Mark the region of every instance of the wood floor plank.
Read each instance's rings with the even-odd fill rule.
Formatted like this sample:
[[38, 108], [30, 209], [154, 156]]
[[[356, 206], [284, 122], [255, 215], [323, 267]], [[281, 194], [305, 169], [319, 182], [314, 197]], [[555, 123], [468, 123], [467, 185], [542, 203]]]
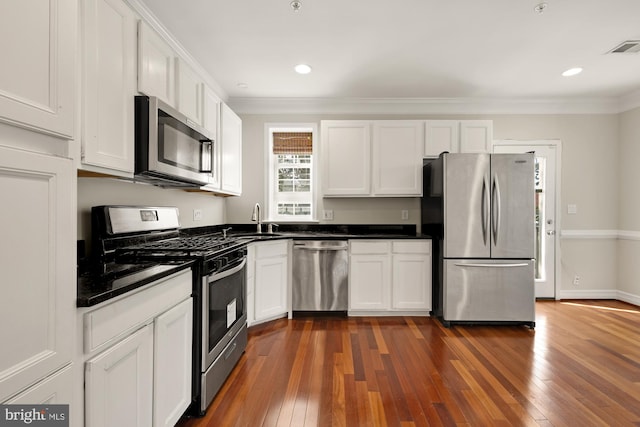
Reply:
[[181, 419], [179, 427], [330, 426], [398, 426], [402, 427], [447, 426], [640, 426], [640, 308], [617, 301], [578, 300], [536, 302], [536, 330], [514, 326], [456, 326], [446, 328], [436, 319], [422, 317], [348, 318], [334, 317], [281, 319], [250, 328], [247, 350], [203, 417]]

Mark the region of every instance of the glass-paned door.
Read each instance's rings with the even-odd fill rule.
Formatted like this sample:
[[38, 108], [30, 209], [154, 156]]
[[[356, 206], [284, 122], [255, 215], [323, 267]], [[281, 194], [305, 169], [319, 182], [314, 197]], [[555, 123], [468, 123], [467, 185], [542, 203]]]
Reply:
[[505, 141], [494, 143], [493, 149], [495, 153], [512, 153], [535, 152], [536, 165], [535, 170], [535, 239], [536, 243], [535, 254], [535, 298], [555, 298], [556, 294], [556, 246], [557, 242], [556, 227], [556, 166], [557, 146], [545, 143]]

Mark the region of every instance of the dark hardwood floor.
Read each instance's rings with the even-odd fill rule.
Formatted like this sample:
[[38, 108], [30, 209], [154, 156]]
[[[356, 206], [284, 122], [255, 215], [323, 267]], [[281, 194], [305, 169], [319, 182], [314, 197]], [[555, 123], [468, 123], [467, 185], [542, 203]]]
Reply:
[[203, 418], [182, 420], [179, 426], [404, 426], [640, 426], [640, 309], [620, 301], [539, 301], [536, 305], [536, 328], [509, 326], [455, 326], [448, 329], [432, 318], [408, 317], [283, 319], [250, 328], [248, 349]]

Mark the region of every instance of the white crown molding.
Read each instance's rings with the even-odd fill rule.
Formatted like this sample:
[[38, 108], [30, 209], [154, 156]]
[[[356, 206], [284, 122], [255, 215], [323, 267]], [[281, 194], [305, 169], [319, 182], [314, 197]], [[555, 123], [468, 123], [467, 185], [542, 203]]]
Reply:
[[628, 94], [620, 97], [620, 101], [619, 112], [623, 112], [631, 110], [640, 107], [640, 90]]
[[228, 95], [224, 89], [218, 83], [193, 57], [173, 35], [158, 19], [141, 0], [126, 0], [133, 10], [139, 14], [142, 19], [160, 35], [171, 47], [181, 59], [185, 61], [197, 74], [201, 76], [206, 83], [216, 94], [219, 98], [225, 102], [228, 100]]
[[233, 110], [241, 114], [399, 114], [556, 114], [615, 114], [620, 112], [620, 100], [616, 98], [568, 98], [548, 99], [500, 98], [294, 98], [266, 98], [230, 97], [228, 103]]

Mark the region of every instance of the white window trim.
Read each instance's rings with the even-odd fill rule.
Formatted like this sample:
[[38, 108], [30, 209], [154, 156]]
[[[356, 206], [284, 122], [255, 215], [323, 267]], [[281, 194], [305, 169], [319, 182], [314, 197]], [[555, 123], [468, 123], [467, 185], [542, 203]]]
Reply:
[[[318, 171], [318, 151], [319, 140], [318, 127], [317, 123], [265, 123], [264, 129], [265, 133], [265, 169], [267, 172], [267, 178], [265, 181], [265, 207], [266, 217], [265, 221], [274, 222], [285, 222], [289, 223], [302, 222], [317, 222], [318, 202], [318, 188], [319, 184]], [[275, 188], [272, 184], [275, 179], [275, 168], [272, 162], [273, 141], [272, 136], [272, 132], [311, 132], [313, 140], [312, 157], [312, 175], [311, 180], [312, 192], [312, 203], [311, 218], [292, 220], [288, 218], [279, 217], [273, 202], [273, 193]]]

